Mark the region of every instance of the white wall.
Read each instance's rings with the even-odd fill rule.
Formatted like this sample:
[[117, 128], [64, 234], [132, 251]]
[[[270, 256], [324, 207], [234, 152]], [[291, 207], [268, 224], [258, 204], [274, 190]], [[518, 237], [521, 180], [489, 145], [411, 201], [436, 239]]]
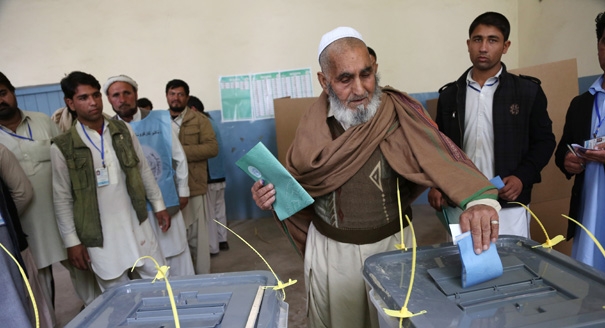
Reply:
[[[596, 39], [594, 35], [594, 18], [599, 11], [605, 10], [605, 0], [475, 0], [471, 1], [453, 0], [315, 0], [299, 1], [275, 0], [251, 1], [243, 0], [205, 1], [126, 0], [85, 1], [79, 0], [0, 0], [0, 68], [17, 87], [56, 83], [71, 70], [81, 70], [94, 74], [102, 83], [110, 76], [123, 73], [131, 76], [140, 83], [139, 95], [149, 97], [157, 108], [165, 108], [164, 85], [171, 78], [183, 78], [211, 110], [220, 108], [218, 76], [310, 67], [314, 73], [319, 69], [316, 58], [317, 45], [322, 34], [339, 25], [353, 26], [363, 34], [366, 42], [378, 52], [382, 84], [388, 84], [409, 92], [429, 92], [458, 77], [470, 64], [465, 44], [468, 26], [474, 17], [487, 10], [500, 11], [508, 17], [512, 26], [510, 51], [503, 59], [510, 69], [577, 57], [580, 76], [597, 74], [601, 72], [596, 59]], [[313, 87], [317, 96], [321, 90], [316, 80]]]
[[577, 58], [578, 72], [579, 77], [599, 74], [603, 73], [599, 65], [597, 55], [597, 43], [595, 27], [595, 19], [598, 13], [605, 11], [605, 0], [583, 0], [579, 1], [563, 0], [521, 0], [519, 4], [519, 58], [519, 66], [524, 67], [567, 59]]
[[[94, 74], [102, 85], [108, 77], [118, 74], [130, 74], [140, 85], [139, 96], [150, 98], [156, 108], [166, 108], [164, 89], [166, 82], [173, 78], [181, 78], [189, 83], [192, 94], [199, 95], [209, 110], [220, 108], [218, 76], [310, 67], [314, 73], [319, 69], [317, 62], [317, 46], [322, 34], [339, 25], [353, 26], [363, 34], [366, 42], [378, 52], [382, 84], [388, 84], [409, 92], [434, 92], [442, 85], [457, 78], [470, 64], [466, 50], [467, 29], [473, 18], [484, 11], [493, 10], [501, 12], [509, 18], [513, 26], [517, 26], [518, 1], [488, 0], [463, 1], [459, 0], [309, 0], [303, 1], [269, 0], [258, 1], [238, 0], [209, 1], [123, 0], [88, 1], [82, 0], [0, 0], [0, 68], [17, 87], [56, 83], [68, 72], [80, 70]], [[510, 68], [518, 67], [518, 47], [513, 46], [504, 59]], [[516, 46], [517, 29], [513, 28], [511, 38]], [[318, 82], [314, 82], [315, 95], [321, 92]], [[106, 101], [105, 111], [112, 112]]]

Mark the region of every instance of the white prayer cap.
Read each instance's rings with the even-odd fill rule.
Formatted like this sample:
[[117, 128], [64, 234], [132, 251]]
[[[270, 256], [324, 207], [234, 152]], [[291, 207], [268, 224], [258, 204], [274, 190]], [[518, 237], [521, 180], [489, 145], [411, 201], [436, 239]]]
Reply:
[[103, 93], [107, 95], [108, 88], [114, 83], [117, 82], [125, 82], [133, 86], [136, 92], [137, 89], [138, 91], [138, 84], [131, 78], [125, 75], [118, 75], [116, 76], [110, 77], [104, 84], [102, 89]]
[[344, 38], [350, 37], [358, 39], [364, 41], [360, 33], [354, 29], [350, 27], [339, 27], [323, 35], [320, 42], [318, 50], [318, 59], [325, 48], [335, 41]]

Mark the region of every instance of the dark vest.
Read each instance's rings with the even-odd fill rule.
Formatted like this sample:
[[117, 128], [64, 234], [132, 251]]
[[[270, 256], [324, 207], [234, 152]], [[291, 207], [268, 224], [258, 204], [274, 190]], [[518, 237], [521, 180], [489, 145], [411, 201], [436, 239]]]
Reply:
[[[73, 200], [75, 229], [80, 240], [85, 247], [103, 247], [103, 239], [99, 208], [97, 197], [97, 187], [91, 151], [81, 139], [76, 128], [72, 127], [68, 132], [52, 139], [62, 153], [65, 158], [71, 180]], [[146, 193], [138, 167], [139, 160], [134, 150], [131, 135], [125, 123], [120, 121], [110, 120], [106, 124], [111, 134], [112, 144], [120, 164], [121, 169], [125, 173], [127, 190], [140, 223], [148, 218], [146, 207]]]
[[[361, 169], [344, 184], [336, 190], [326, 195], [316, 198], [313, 205], [316, 213], [320, 220], [314, 220], [313, 222], [317, 230], [324, 235], [340, 242], [356, 244], [367, 244], [377, 242], [400, 231], [398, 202], [397, 195], [397, 180], [398, 176], [402, 202], [403, 214], [413, 218], [409, 205], [411, 194], [407, 181], [392, 170], [378, 147]], [[335, 138], [345, 132], [338, 122], [333, 118], [329, 118], [329, 123], [333, 137]], [[408, 225], [404, 216], [403, 221], [404, 227]]]

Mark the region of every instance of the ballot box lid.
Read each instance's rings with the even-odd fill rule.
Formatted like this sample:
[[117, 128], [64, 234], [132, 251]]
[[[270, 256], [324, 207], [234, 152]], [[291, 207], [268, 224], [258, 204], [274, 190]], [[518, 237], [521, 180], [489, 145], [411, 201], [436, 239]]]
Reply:
[[[414, 281], [407, 308], [413, 314], [426, 309], [427, 313], [406, 319], [406, 327], [600, 327], [605, 326], [605, 274], [552, 249], [539, 247], [537, 242], [518, 236], [501, 236], [496, 245], [504, 270], [503, 276], [465, 289], [461, 284], [461, 263], [458, 248], [450, 243], [417, 248]], [[370, 297], [376, 306], [400, 311], [404, 305], [410, 282], [412, 266], [412, 248], [405, 251], [395, 251], [376, 254], [367, 258], [364, 264], [364, 279], [371, 290]], [[399, 321], [385, 315], [383, 309], [378, 309], [381, 320], [381, 328], [385, 322], [388, 328]]]
[[[253, 327], [287, 327], [288, 304], [283, 301], [283, 291], [275, 291], [271, 288], [263, 288], [259, 292], [259, 287], [277, 285], [275, 277], [267, 271], [241, 272], [209, 274], [184, 277], [176, 277], [169, 279], [179, 315], [180, 327], [244, 327], [253, 312]], [[152, 281], [148, 279], [134, 280], [106, 291], [73, 319], [66, 327], [174, 327], [175, 325], [165, 281]]]

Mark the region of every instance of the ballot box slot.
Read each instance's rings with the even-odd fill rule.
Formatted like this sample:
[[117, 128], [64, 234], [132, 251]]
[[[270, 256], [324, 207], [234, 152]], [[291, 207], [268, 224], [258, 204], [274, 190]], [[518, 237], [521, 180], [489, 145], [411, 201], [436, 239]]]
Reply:
[[[205, 294], [194, 292], [186, 292], [175, 295], [175, 301], [180, 320], [185, 326], [198, 327], [216, 327], [221, 321], [225, 313], [226, 308], [233, 293], [223, 293]], [[166, 321], [172, 318], [173, 314], [169, 298], [166, 296], [161, 297], [145, 297], [141, 299], [140, 303], [135, 309], [120, 326], [127, 326], [148, 325], [149, 323]]]

